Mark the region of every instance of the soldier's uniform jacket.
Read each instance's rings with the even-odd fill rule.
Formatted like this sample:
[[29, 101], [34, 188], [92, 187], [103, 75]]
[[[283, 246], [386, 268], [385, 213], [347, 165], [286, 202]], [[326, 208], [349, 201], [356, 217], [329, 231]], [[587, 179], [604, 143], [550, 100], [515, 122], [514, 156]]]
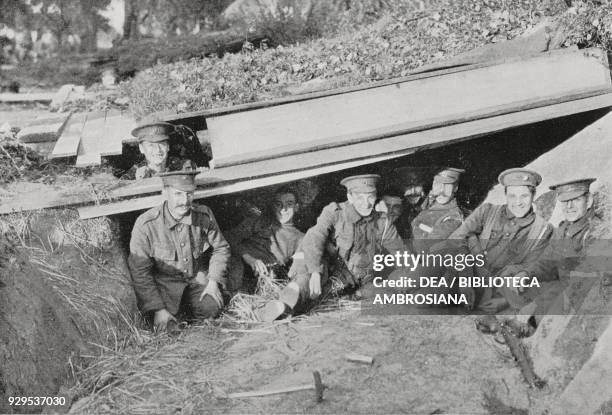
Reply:
[[[154, 177], [157, 173], [148, 166], [146, 160], [144, 160], [134, 165], [120, 177], [123, 180], [139, 180], [147, 178]], [[196, 167], [191, 160], [175, 157], [168, 157], [167, 166], [164, 172], [171, 171], [190, 170]]]
[[206, 285], [209, 279], [217, 282], [225, 288], [228, 263], [230, 256], [230, 247], [221, 232], [211, 210], [204, 205], [192, 205], [191, 214], [179, 222], [171, 216], [165, 202], [160, 206], [150, 209], [138, 218], [133, 228], [128, 263], [140, 309], [144, 312], [166, 309], [173, 314], [177, 313], [183, 292], [187, 285], [193, 282], [199, 271], [203, 271], [208, 276], [202, 280], [198, 277], [198, 282]]
[[575, 222], [562, 221], [558, 228], [554, 229], [551, 241], [542, 255], [523, 268], [529, 275], [537, 278], [541, 281], [549, 281], [557, 279], [569, 273], [586, 254], [587, 245], [590, 241], [590, 231], [595, 220], [597, 220], [591, 208], [584, 217]]
[[234, 252], [240, 256], [248, 254], [268, 264], [276, 263], [282, 265], [286, 265], [297, 250], [300, 243], [305, 234], [299, 230], [292, 224], [281, 224], [265, 215], [254, 218], [250, 218], [244, 221], [230, 232], [227, 236]]
[[488, 203], [484, 203], [475, 210], [464, 221], [449, 237], [449, 239], [458, 241], [466, 248], [474, 254], [485, 254], [485, 270], [492, 274], [496, 273], [506, 266], [521, 263], [530, 263], [540, 256], [545, 248], [552, 234], [552, 228], [547, 222], [532, 211], [522, 218], [518, 218], [513, 215], [506, 205], [495, 205]]
[[443, 205], [435, 203], [426, 209], [420, 212], [412, 222], [413, 250], [417, 253], [422, 251], [427, 251], [430, 246], [437, 241], [445, 240], [460, 226], [464, 218], [463, 213], [456, 203], [456, 199], [452, 199], [449, 203]]
[[412, 229], [411, 225], [414, 219], [428, 206], [428, 201], [426, 197], [425, 200], [420, 203], [416, 205], [411, 204], [406, 201], [403, 202], [403, 212], [400, 216], [395, 223], [397, 230], [399, 234], [404, 240], [408, 240], [413, 238]]
[[[588, 291], [594, 282], [594, 278], [578, 278], [571, 282], [571, 271], [578, 270], [593, 275], [592, 273], [606, 272], [610, 267], [608, 260], [610, 249], [607, 241], [595, 241], [590, 235], [595, 223], [600, 220], [594, 214], [593, 210], [589, 210], [584, 217], [573, 223], [564, 221], [554, 230], [552, 238], [542, 255], [528, 263], [512, 267], [510, 271], [514, 274], [521, 271], [526, 271], [530, 277], [537, 277], [541, 287], [532, 287], [528, 289], [519, 296], [506, 293], [506, 297], [514, 308], [519, 309], [533, 301], [537, 305], [534, 314], [561, 314], [565, 313], [564, 297], [568, 295], [573, 298], [573, 302], [585, 300]], [[569, 285], [573, 285], [571, 289], [562, 295]]]
[[332, 202], [324, 208], [315, 225], [307, 231], [302, 242], [302, 247], [307, 273], [324, 272], [325, 261], [337, 257], [342, 259], [351, 273], [360, 280], [370, 274], [374, 255], [385, 251], [392, 253], [406, 249], [394, 225], [390, 223], [377, 212], [373, 211], [369, 217], [362, 217], [349, 202], [336, 203]]

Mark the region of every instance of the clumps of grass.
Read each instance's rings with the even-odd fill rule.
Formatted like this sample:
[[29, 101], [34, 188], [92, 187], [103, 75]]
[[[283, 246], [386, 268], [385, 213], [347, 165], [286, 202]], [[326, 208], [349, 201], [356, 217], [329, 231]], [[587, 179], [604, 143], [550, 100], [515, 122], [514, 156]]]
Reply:
[[286, 281], [269, 278], [259, 278], [256, 286], [255, 294], [237, 293], [230, 301], [222, 318], [225, 321], [236, 324], [247, 324], [256, 323], [260, 321], [257, 315], [257, 310], [261, 309], [267, 302], [278, 299], [282, 288], [286, 285]]
[[127, 272], [114, 257], [118, 251], [112, 250], [116, 242], [112, 225], [107, 218], [83, 221], [79, 220], [76, 212], [69, 210], [48, 210], [37, 212], [14, 213], [0, 217], [0, 231], [5, 238], [13, 243], [17, 250], [16, 255], [25, 259], [24, 263], [33, 278], [42, 278], [47, 284], [61, 299], [66, 309], [62, 311], [70, 314], [83, 339], [110, 347], [115, 350], [121, 349], [128, 343], [140, 341], [137, 328], [137, 316], [132, 309], [133, 305], [132, 291], [128, 281]]
[[[214, 375], [207, 370], [207, 366], [221, 360], [227, 339], [221, 336], [218, 329], [208, 326], [201, 326], [193, 329], [189, 338], [182, 336], [177, 338], [162, 334], [141, 333], [143, 341], [141, 344], [120, 350], [101, 347], [102, 357], [97, 357], [87, 366], [79, 369], [76, 374], [78, 383], [71, 391], [74, 403], [71, 409], [72, 413], [133, 413], [137, 414], [156, 413], [169, 413], [179, 411], [183, 413], [196, 413], [194, 409], [206, 407], [206, 401], [215, 398], [216, 381]], [[178, 383], [168, 373], [192, 373], [191, 381]], [[194, 374], [195, 362], [199, 368]]]

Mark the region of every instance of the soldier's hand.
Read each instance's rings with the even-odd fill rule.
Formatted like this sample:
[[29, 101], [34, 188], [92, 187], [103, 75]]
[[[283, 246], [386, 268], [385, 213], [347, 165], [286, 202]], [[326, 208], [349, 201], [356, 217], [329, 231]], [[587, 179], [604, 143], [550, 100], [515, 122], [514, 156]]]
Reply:
[[205, 295], [209, 295], [213, 298], [220, 308], [223, 307], [223, 299], [221, 291], [217, 282], [212, 280], [210, 280], [201, 295], [198, 301], [202, 301]]
[[155, 312], [154, 317], [154, 329], [156, 332], [165, 330], [167, 326], [168, 322], [172, 320], [176, 322], [177, 321], [172, 314], [165, 309], [162, 309]]
[[258, 259], [257, 258], [251, 266], [256, 276], [264, 276], [268, 275], [268, 271], [267, 267], [264, 262]]
[[245, 259], [247, 263], [251, 268], [255, 276], [264, 276], [268, 275], [268, 271], [267, 267], [263, 261], [259, 259], [257, 259], [249, 255], [245, 257]]
[[464, 287], [459, 289], [461, 294], [464, 294], [468, 303], [464, 305], [468, 310], [472, 310], [474, 308], [475, 304], [476, 295], [474, 289], [470, 287]]
[[309, 286], [310, 298], [314, 299], [318, 298], [321, 294], [321, 276], [319, 272], [313, 272], [311, 275], [309, 282]]

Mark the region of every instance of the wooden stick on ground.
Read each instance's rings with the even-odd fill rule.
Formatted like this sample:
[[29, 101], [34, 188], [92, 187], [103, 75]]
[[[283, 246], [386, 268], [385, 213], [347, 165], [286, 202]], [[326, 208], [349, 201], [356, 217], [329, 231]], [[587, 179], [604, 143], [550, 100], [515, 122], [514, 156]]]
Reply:
[[228, 394], [228, 398], [237, 398], [256, 397], [267, 396], [277, 394], [289, 393], [294, 392], [306, 390], [312, 390], [316, 387], [312, 384], [304, 384], [304, 385], [275, 389], [264, 390], [234, 393]]
[[313, 371], [314, 382], [310, 384], [306, 384], [274, 389], [260, 390], [253, 391], [232, 393], [227, 395], [227, 398], [244, 398], [268, 396], [278, 394], [289, 393], [307, 390], [315, 390], [315, 399], [317, 403], [323, 401], [323, 394], [324, 386], [321, 381], [321, 377], [319, 371]]
[[345, 359], [352, 362], [363, 363], [370, 365], [372, 364], [374, 360], [373, 357], [354, 353], [348, 353], [345, 355]]

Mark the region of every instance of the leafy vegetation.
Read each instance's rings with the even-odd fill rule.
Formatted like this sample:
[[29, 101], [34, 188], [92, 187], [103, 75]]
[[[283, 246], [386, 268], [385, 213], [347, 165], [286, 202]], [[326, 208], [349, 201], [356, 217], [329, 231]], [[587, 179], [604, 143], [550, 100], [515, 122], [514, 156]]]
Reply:
[[131, 101], [131, 108], [136, 116], [162, 110], [187, 111], [226, 106], [283, 96], [313, 88], [322, 89], [360, 84], [382, 79], [406, 75], [410, 71], [424, 64], [441, 60], [484, 44], [513, 38], [539, 22], [543, 17], [557, 13], [566, 7], [562, 2], [527, 0], [519, 2], [488, 1], [476, 2], [470, 1], [436, 0], [417, 2], [406, 0], [386, 0], [387, 7], [382, 9], [356, 10], [340, 13], [337, 20], [338, 36], [330, 39], [317, 39], [292, 46], [270, 49], [246, 47], [241, 54], [199, 59], [167, 65], [158, 65], [137, 75], [133, 81], [123, 86]]

